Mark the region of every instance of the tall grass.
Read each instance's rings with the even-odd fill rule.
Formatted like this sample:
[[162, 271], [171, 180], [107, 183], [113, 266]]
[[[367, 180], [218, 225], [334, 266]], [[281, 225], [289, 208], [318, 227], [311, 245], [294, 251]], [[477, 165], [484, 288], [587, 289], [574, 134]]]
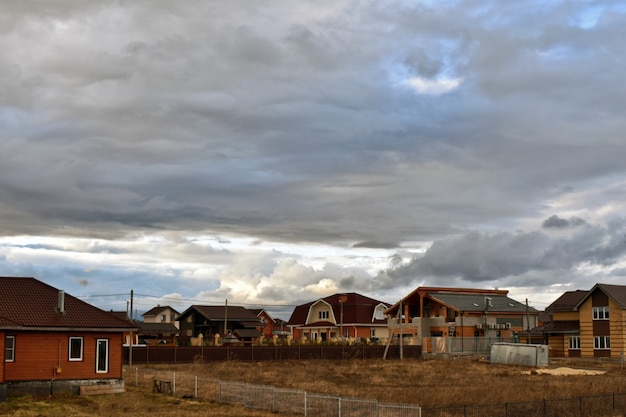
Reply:
[[[376, 400], [387, 402], [417, 404], [427, 407], [528, 401], [592, 395], [626, 391], [626, 372], [619, 369], [608, 369], [604, 375], [577, 375], [557, 376], [542, 374], [528, 374], [529, 368], [523, 367], [489, 364], [475, 360], [462, 359], [445, 361], [432, 360], [428, 361], [415, 360], [393, 361], [371, 360], [265, 362], [231, 362], [171, 365], [150, 365], [149, 369], [208, 378], [304, 390], [308, 392]], [[0, 416], [15, 416], [30, 417], [107, 416], [112, 417], [133, 415], [133, 417], [176, 416], [198, 417], [203, 416], [276, 416], [268, 412], [250, 410], [237, 406], [223, 405], [210, 401], [155, 394], [148, 385], [134, 386], [132, 375], [135, 370], [142, 372], [143, 365], [126, 370], [126, 393], [91, 397], [65, 396], [39, 398], [23, 397], [0, 403]]]

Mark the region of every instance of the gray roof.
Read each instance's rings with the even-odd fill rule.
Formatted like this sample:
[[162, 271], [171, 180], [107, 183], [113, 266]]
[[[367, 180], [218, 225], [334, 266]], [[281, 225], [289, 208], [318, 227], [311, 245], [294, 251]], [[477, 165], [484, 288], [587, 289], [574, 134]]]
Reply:
[[536, 314], [537, 310], [513, 299], [505, 295], [489, 294], [490, 295], [465, 293], [466, 294], [438, 292], [428, 293], [429, 297], [442, 303], [456, 310], [469, 312], [473, 311], [477, 312], [481, 311], [485, 311], [485, 298], [491, 298], [491, 304], [488, 311], [495, 312], [507, 312], [524, 313], [527, 311]]

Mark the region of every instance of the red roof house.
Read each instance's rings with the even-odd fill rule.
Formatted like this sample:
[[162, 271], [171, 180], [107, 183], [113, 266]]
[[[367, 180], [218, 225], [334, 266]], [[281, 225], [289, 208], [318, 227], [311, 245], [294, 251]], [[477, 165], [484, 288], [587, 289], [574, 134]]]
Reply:
[[43, 393], [52, 394], [62, 391], [79, 392], [82, 387], [100, 385], [116, 385], [118, 390], [123, 390], [123, 366], [122, 347], [125, 335], [136, 331], [136, 327], [130, 322], [117, 317], [33, 278], [0, 277], [0, 356], [2, 363], [0, 370], [0, 397], [30, 393]]
[[388, 337], [388, 330], [384, 312], [389, 306], [383, 302], [355, 293], [345, 293], [343, 294], [336, 294], [297, 306], [294, 310], [287, 324], [291, 328], [295, 341], [304, 338], [309, 341], [325, 342], [341, 338], [350, 338], [375, 339]]

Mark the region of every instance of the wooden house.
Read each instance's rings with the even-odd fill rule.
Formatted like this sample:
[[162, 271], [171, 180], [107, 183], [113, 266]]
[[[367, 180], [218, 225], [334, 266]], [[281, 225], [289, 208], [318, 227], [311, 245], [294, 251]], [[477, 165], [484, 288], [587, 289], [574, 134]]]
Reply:
[[346, 338], [371, 340], [384, 339], [388, 337], [388, 331], [384, 311], [388, 308], [388, 304], [356, 293], [336, 294], [300, 305], [295, 308], [287, 324], [291, 331], [295, 340], [305, 340], [315, 342], [324, 342]]
[[264, 326], [262, 320], [253, 312], [241, 306], [218, 306], [192, 305], [180, 315], [179, 319], [180, 327], [179, 344], [184, 345], [191, 344], [193, 338], [202, 337], [203, 343], [208, 344], [214, 343], [216, 338], [223, 337], [237, 330], [243, 335], [241, 341], [245, 344], [251, 344], [255, 339], [259, 339], [262, 335], [261, 330]]
[[0, 352], [2, 363], [0, 370], [0, 391], [10, 396], [26, 393], [43, 393], [51, 394], [64, 391], [78, 392], [85, 387], [98, 385], [116, 387], [106, 393], [123, 391], [123, 367], [122, 348], [124, 336], [137, 330], [131, 322], [117, 317], [33, 278], [1, 277], [0, 282]]

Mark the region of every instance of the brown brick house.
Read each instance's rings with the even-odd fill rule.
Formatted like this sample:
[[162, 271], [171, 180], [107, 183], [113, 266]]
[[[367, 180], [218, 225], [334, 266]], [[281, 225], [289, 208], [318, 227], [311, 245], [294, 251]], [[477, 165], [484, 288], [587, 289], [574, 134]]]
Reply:
[[68, 391], [77, 392], [81, 386], [106, 383], [119, 385], [123, 388], [123, 368], [122, 347], [125, 335], [137, 331], [134, 325], [33, 278], [0, 277], [0, 356], [2, 365], [0, 369], [0, 394], [10, 395], [25, 393]]
[[545, 343], [550, 345], [550, 356], [567, 357], [603, 357], [620, 358], [626, 346], [626, 286], [605, 284], [598, 283], [590, 291], [581, 290], [566, 292], [545, 309], [551, 313], [551, 320], [532, 331], [543, 334]]

